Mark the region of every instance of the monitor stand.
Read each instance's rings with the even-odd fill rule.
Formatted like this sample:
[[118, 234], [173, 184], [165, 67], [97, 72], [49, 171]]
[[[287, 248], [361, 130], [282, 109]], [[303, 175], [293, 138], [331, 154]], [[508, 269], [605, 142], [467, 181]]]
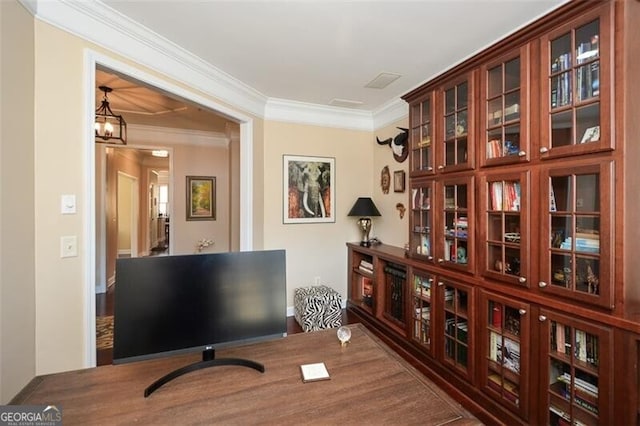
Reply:
[[145, 389], [144, 394], [145, 398], [151, 395], [156, 390], [165, 384], [174, 379], [190, 372], [210, 367], [228, 365], [237, 365], [252, 368], [260, 372], [264, 373], [265, 369], [263, 365], [259, 363], [250, 360], [237, 358], [227, 358], [215, 359], [215, 350], [211, 349], [203, 350], [202, 357], [202, 361], [197, 362], [175, 370], [169, 373], [157, 380]]

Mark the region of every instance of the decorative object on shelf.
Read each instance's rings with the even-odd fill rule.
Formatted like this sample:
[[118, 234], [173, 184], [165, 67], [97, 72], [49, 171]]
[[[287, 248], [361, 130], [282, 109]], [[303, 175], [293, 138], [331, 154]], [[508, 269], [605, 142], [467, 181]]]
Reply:
[[400, 219], [403, 219], [406, 209], [406, 208], [403, 203], [398, 203], [396, 204], [396, 208], [399, 212], [399, 215]]
[[398, 192], [401, 193], [405, 192], [405, 171], [403, 170], [396, 170], [398, 171], [394, 171], [394, 192]]
[[208, 239], [201, 239], [197, 241], [196, 249], [198, 253], [202, 252], [205, 248], [209, 247], [215, 244], [214, 240]]
[[351, 334], [351, 329], [346, 326], [342, 326], [338, 328], [337, 332], [337, 336], [340, 342], [341, 342], [341, 346], [345, 346], [346, 344], [350, 342]]
[[371, 220], [370, 216], [382, 216], [371, 198], [367, 197], [359, 197], [348, 214], [348, 216], [360, 216], [360, 218], [357, 222], [362, 232], [362, 240], [360, 245], [366, 247], [371, 247], [371, 242], [369, 239], [369, 235], [371, 228]]
[[401, 163], [405, 161], [408, 155], [409, 150], [407, 145], [408, 141], [409, 130], [406, 128], [396, 127], [403, 132], [401, 132], [393, 138], [389, 138], [382, 141], [376, 137], [377, 143], [381, 145], [389, 145], [393, 152], [393, 156], [395, 160]]
[[389, 166], [384, 166], [381, 172], [381, 187], [384, 194], [388, 194], [389, 193], [391, 177], [390, 176]]
[[302, 223], [335, 222], [335, 158], [283, 155], [283, 195], [283, 216], [283, 223]]
[[207, 220], [216, 220], [216, 178], [204, 176], [186, 176], [186, 221]]
[[104, 143], [126, 145], [126, 123], [122, 116], [114, 114], [110, 107], [107, 94], [114, 90], [107, 86], [99, 86], [99, 90], [105, 93], [101, 105], [97, 109], [95, 113], [95, 142], [100, 143]]

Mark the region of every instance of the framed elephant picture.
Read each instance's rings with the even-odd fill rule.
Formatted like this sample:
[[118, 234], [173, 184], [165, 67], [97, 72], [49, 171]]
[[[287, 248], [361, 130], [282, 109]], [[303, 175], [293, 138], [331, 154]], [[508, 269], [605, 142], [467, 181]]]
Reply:
[[326, 157], [283, 155], [283, 220], [284, 224], [335, 222], [335, 158]]

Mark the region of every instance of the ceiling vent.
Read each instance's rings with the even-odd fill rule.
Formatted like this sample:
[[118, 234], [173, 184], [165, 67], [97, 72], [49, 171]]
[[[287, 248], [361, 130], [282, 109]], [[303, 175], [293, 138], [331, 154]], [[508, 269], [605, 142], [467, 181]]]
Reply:
[[385, 88], [394, 81], [401, 77], [401, 75], [393, 73], [382, 72], [375, 78], [365, 85], [366, 88], [370, 88], [381, 89]]
[[345, 99], [333, 98], [329, 104], [329, 105], [339, 107], [352, 108], [357, 107], [362, 105], [364, 103], [361, 101], [351, 100]]

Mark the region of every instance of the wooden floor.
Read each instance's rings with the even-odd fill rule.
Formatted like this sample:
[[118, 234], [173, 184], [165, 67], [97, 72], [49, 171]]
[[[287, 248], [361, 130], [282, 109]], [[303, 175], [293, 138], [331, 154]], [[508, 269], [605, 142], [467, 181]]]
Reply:
[[[346, 346], [341, 346], [333, 329], [309, 333], [295, 333], [285, 338], [216, 351], [217, 358], [243, 358], [262, 363], [265, 367], [264, 373], [238, 366], [221, 366], [191, 372], [166, 384], [146, 399], [143, 395], [145, 388], [164, 374], [198, 360], [198, 353], [119, 365], [113, 365], [37, 377], [15, 398], [14, 403], [30, 405], [51, 404], [61, 407], [64, 424], [214, 424], [235, 425], [258, 424], [294, 425], [305, 424], [367, 424], [380, 425], [399, 424], [434, 425], [480, 425], [479, 421], [360, 324], [351, 325], [352, 339]], [[300, 376], [300, 364], [325, 362], [331, 380], [303, 383]]]

